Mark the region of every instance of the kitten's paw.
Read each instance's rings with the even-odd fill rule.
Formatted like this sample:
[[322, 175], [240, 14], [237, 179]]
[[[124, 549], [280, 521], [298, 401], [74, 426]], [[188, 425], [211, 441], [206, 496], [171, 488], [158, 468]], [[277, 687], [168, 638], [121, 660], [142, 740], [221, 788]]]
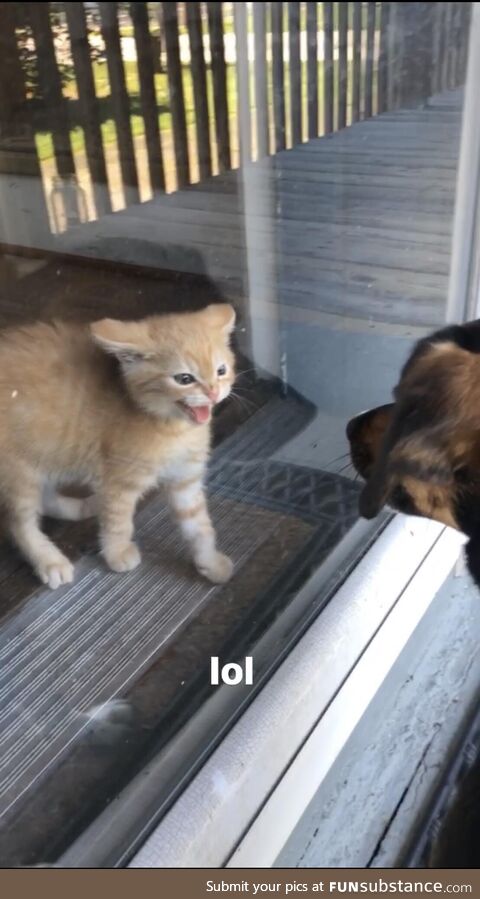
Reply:
[[141, 560], [141, 555], [135, 543], [131, 542], [114, 550], [104, 551], [104, 556], [109, 567], [116, 572], [124, 572], [129, 571], [138, 566]]
[[57, 559], [43, 562], [38, 565], [36, 569], [38, 575], [41, 581], [52, 589], [55, 589], [61, 586], [72, 582], [74, 578], [74, 568], [72, 564], [66, 557], [59, 553]]
[[213, 583], [218, 584], [226, 583], [232, 576], [234, 566], [232, 560], [227, 556], [219, 552], [215, 552], [212, 556], [207, 559], [198, 560], [196, 564], [199, 573]]

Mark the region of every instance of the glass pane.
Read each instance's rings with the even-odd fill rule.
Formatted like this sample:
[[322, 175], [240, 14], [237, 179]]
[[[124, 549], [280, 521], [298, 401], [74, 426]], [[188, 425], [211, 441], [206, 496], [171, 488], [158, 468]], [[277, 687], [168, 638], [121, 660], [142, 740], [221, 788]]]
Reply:
[[[160, 813], [280, 660], [387, 521], [387, 514], [371, 523], [358, 521], [359, 485], [350, 464], [345, 425], [354, 413], [387, 401], [412, 342], [445, 321], [471, 3], [0, 3], [0, 326], [0, 393], [4, 422], [0, 491], [12, 523], [0, 549], [1, 640], [0, 863], [5, 866], [54, 862], [157, 753], [165, 753], [164, 779], [152, 800]], [[233, 559], [234, 577], [222, 586], [229, 563], [215, 554], [196, 480], [204, 457], [201, 445], [216, 393], [227, 393], [229, 359], [221, 329], [229, 326], [229, 311], [198, 312], [228, 302], [236, 309], [234, 343], [238, 374], [233, 391], [213, 410], [213, 447], [205, 482], [219, 550]], [[244, 690], [211, 685], [211, 657], [235, 663], [253, 657], [253, 685]], [[169, 481], [178, 523], [173, 526], [164, 491], [150, 488], [134, 516], [141, 563], [130, 543], [129, 523], [135, 500], [157, 481]], [[148, 809], [132, 805], [131, 820], [122, 821], [118, 857], [130, 850]], [[91, 322], [110, 319], [91, 332]]]

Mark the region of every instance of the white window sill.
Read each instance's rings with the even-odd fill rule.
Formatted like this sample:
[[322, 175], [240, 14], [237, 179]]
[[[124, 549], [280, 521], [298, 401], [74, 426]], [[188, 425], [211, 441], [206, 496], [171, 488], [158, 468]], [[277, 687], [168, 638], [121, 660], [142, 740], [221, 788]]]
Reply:
[[131, 867], [172, 867], [271, 866], [311, 799], [442, 584], [456, 563], [464, 537], [430, 522], [397, 516], [387, 527], [322, 612], [133, 858]]

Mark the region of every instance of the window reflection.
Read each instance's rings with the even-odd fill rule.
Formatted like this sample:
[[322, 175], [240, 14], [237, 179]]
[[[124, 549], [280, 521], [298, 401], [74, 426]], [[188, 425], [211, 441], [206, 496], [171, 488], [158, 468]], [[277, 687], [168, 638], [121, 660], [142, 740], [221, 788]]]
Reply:
[[[0, 752], [0, 860], [7, 865], [54, 861], [149, 759], [172, 740], [179, 740], [177, 776], [190, 774], [203, 746], [187, 757], [178, 732], [209, 697], [209, 655], [249, 655], [311, 576], [320, 577], [311, 614], [317, 613], [376, 532], [365, 527], [344, 555], [341, 572], [321, 578], [322, 565], [356, 527], [358, 487], [346, 453], [345, 421], [364, 408], [386, 402], [412, 341], [444, 321], [471, 7], [470, 3], [0, 3], [0, 320], [3, 328], [51, 318], [86, 324], [104, 317], [126, 320], [199, 309], [213, 302], [232, 302], [239, 318], [234, 340], [240, 373], [233, 394], [217, 411], [208, 486], [212, 512], [224, 550], [233, 556], [237, 572], [228, 587], [212, 588], [187, 571], [161, 495], [155, 493], [140, 507], [136, 522], [145, 565], [125, 578], [109, 574], [99, 558], [96, 526], [92, 522], [46, 525], [76, 563], [76, 583], [51, 593], [42, 587], [5, 538], [0, 547], [0, 638], [4, 654], [0, 706], [5, 725]], [[259, 679], [281, 656], [276, 645], [258, 668]], [[169, 778], [164, 796], [177, 785]]]

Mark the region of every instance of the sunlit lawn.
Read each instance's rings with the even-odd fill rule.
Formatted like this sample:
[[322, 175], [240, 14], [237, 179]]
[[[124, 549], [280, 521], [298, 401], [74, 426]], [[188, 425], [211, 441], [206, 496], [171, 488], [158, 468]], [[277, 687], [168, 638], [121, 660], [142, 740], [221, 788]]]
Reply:
[[[102, 125], [103, 140], [105, 145], [114, 144], [116, 140], [116, 130], [110, 107], [110, 92], [107, 63], [101, 62], [94, 62], [93, 69]], [[144, 122], [141, 113], [138, 74], [136, 62], [126, 61], [125, 66], [127, 89], [131, 98], [131, 124], [133, 137], [141, 137], [144, 133]], [[156, 73], [155, 79], [159, 116], [159, 125], [161, 132], [172, 132], [172, 119], [169, 107], [168, 77], [166, 73]], [[187, 125], [195, 125], [195, 114], [192, 76], [188, 66], [183, 66], [183, 78], [186, 116]], [[237, 112], [236, 74], [234, 65], [227, 65], [227, 103], [230, 117], [236, 118]], [[51, 133], [37, 126], [36, 140], [39, 157], [43, 162], [53, 157], [53, 147]], [[73, 153], [84, 152], [84, 134], [80, 125], [72, 124], [71, 137]], [[72, 100], [72, 120], [73, 124], [78, 113], [73, 104], [77, 97], [75, 81], [65, 85], [65, 95]], [[306, 121], [307, 90], [306, 63], [302, 67], [302, 104], [304, 121]], [[207, 67], [207, 80], [208, 100], [211, 120], [214, 116], [213, 91], [211, 70]], [[285, 67], [285, 91], [287, 126], [287, 136], [290, 107], [289, 96], [290, 73], [288, 63]], [[324, 66], [318, 66], [318, 84], [320, 103], [320, 122], [322, 122]], [[250, 103], [253, 111], [255, 107], [253, 68], [252, 68], [250, 86]], [[347, 107], [351, 102], [351, 71], [349, 66]], [[269, 65], [268, 80], [271, 97], [271, 67]], [[334, 83], [338, 64], [334, 63]]]
[[[102, 132], [105, 145], [116, 141], [115, 121], [109, 115], [109, 100], [110, 90], [108, 76], [108, 68], [106, 63], [95, 62], [93, 66], [97, 97], [107, 102], [99, 103], [102, 117]], [[141, 114], [137, 65], [134, 61], [128, 61], [124, 63], [127, 88], [130, 95], [133, 112], [131, 116], [131, 129], [134, 137], [144, 135], [144, 122]], [[169, 131], [173, 127], [169, 107], [168, 77], [166, 73], [156, 73], [155, 82], [159, 114], [159, 126], [161, 131]], [[192, 76], [189, 67], [183, 66], [183, 75], [184, 95], [187, 125], [195, 123]], [[230, 65], [227, 68], [227, 98], [230, 115], [236, 115], [236, 86], [234, 66]], [[53, 156], [53, 147], [50, 133], [38, 131], [36, 139], [39, 156], [42, 161]], [[78, 126], [71, 129], [72, 148], [74, 153], [84, 149], [83, 130]], [[213, 110], [213, 92], [211, 74], [207, 69], [207, 84], [209, 108]], [[75, 82], [70, 82], [64, 89], [65, 95], [73, 100], [77, 99]]]

